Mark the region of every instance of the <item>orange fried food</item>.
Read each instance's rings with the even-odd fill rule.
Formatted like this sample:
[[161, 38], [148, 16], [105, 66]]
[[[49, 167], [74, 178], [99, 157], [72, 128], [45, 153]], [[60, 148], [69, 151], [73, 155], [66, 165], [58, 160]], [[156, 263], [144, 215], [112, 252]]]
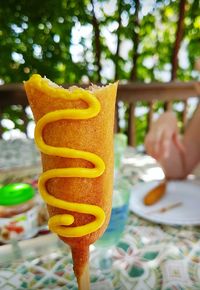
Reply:
[[108, 224], [111, 211], [113, 180], [113, 141], [114, 111], [117, 87], [117, 83], [102, 87], [92, 87], [89, 91], [74, 87], [69, 90], [59, 87], [48, 80], [38, 75], [33, 75], [25, 84], [25, 88], [28, 98], [36, 123], [35, 140], [41, 152], [42, 163], [44, 172], [41, 176], [39, 183], [39, 188], [42, 196], [45, 200], [47, 204], [50, 217], [49, 224], [50, 229], [59, 235], [62, 240], [71, 246], [74, 264], [74, 270], [79, 283], [80, 278], [87, 267], [89, 251], [89, 245], [95, 242], [104, 232]]
[[146, 194], [144, 198], [144, 204], [148, 206], [152, 205], [159, 201], [165, 194], [166, 190], [166, 181], [162, 182], [155, 187]]

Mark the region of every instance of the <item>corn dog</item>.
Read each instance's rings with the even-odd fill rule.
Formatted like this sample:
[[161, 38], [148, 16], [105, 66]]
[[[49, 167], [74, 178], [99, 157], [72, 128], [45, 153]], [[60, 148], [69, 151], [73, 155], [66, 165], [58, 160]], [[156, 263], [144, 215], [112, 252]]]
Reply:
[[154, 204], [160, 200], [165, 194], [166, 190], [166, 181], [163, 181], [147, 193], [144, 197], [144, 203], [146, 206], [150, 206]]
[[104, 232], [108, 224], [111, 210], [113, 178], [113, 141], [114, 111], [117, 87], [117, 83], [100, 88], [93, 87], [89, 90], [84, 90], [80, 88], [73, 88], [67, 90], [56, 85], [50, 81], [38, 75], [33, 75], [24, 85], [36, 124], [35, 135], [35, 141], [41, 153], [43, 172], [39, 180], [39, 189], [41, 194], [47, 205], [50, 217], [49, 222], [49, 229], [54, 232], [66, 243], [71, 247], [74, 265], [74, 271], [78, 281], [79, 289], [89, 289], [89, 287], [82, 284], [88, 284], [88, 278], [84, 273], [88, 272], [89, 245], [95, 242]]

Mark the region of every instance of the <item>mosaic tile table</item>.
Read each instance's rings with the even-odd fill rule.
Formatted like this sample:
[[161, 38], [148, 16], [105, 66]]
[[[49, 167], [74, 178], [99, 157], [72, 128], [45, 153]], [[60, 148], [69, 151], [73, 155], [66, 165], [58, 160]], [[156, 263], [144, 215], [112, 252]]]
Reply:
[[[132, 214], [130, 214], [124, 235], [117, 245], [111, 249], [113, 258], [111, 264], [107, 268], [103, 263], [99, 266], [98, 260], [100, 257], [99, 251], [93, 247], [91, 249], [91, 261], [90, 265], [91, 281], [91, 289], [116, 289], [120, 290], [129, 289], [134, 289], [138, 290], [147, 289], [163, 289], [167, 290], [182, 289], [200, 289], [200, 228], [179, 228], [155, 225], [140, 219]], [[77, 289], [75, 278], [73, 273], [71, 256], [68, 246], [59, 246], [58, 241], [48, 245], [44, 241], [41, 251], [37, 251], [33, 242], [30, 249], [24, 255], [24, 257], [12, 259], [12, 262], [5, 262], [0, 267], [0, 289], [8, 290], [15, 289]], [[18, 250], [18, 256], [20, 251]]]
[[[179, 227], [163, 226], [151, 223], [142, 219], [130, 212], [125, 231], [121, 239], [116, 246], [103, 251], [113, 255], [111, 263], [106, 264], [106, 260], [101, 263], [99, 261], [102, 255], [102, 251], [92, 246], [91, 249], [91, 261], [90, 265], [91, 281], [91, 290], [103, 289], [108, 290], [116, 289], [121, 290], [157, 290], [161, 289], [166, 290], [185, 289], [183, 290], [200, 289], [200, 227]], [[0, 247], [0, 289], [6, 290], [19, 289], [77, 289], [76, 281], [73, 274], [71, 254], [68, 247], [58, 242], [57, 238], [52, 235], [48, 235], [27, 241], [20, 242], [18, 245]], [[162, 177], [157, 166], [152, 166], [152, 160], [132, 153], [125, 159], [125, 164], [123, 171], [124, 176], [133, 184], [139, 180], [148, 180], [149, 177], [146, 171], [152, 172], [157, 176]], [[132, 166], [137, 163], [137, 168]]]

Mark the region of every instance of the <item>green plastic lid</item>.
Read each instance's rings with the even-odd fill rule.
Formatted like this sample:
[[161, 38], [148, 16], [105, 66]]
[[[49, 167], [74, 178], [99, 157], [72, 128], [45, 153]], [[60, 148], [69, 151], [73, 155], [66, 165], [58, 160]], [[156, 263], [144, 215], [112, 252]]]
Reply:
[[35, 192], [32, 186], [28, 184], [22, 183], [13, 183], [4, 186], [0, 188], [0, 205], [8, 206], [17, 205], [25, 202], [33, 198], [35, 194]]

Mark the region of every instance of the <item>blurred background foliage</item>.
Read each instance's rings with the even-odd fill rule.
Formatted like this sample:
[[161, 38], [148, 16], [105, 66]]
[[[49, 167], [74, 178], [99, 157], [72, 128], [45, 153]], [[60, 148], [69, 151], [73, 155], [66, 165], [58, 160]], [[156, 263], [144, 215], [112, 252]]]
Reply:
[[[100, 82], [104, 84], [118, 79], [123, 82], [132, 81], [149, 83], [157, 81], [166, 82], [177, 79], [181, 81], [199, 80], [200, 42], [200, 0], [194, 0], [73, 0], [28, 0], [0, 0], [0, 84], [19, 83], [29, 78], [31, 74], [38, 72], [59, 84], [68, 83], [79, 83]], [[17, 124], [18, 108], [14, 110], [5, 112], [5, 118], [10, 119], [14, 122], [14, 128], [22, 128], [24, 124]], [[146, 119], [143, 115], [138, 117], [138, 125], [141, 129], [141, 133], [138, 138], [138, 144], [142, 142], [144, 134], [144, 126]], [[159, 103], [155, 110], [160, 110]], [[4, 131], [10, 129], [5, 126]], [[143, 107], [144, 103], [139, 105]]]

